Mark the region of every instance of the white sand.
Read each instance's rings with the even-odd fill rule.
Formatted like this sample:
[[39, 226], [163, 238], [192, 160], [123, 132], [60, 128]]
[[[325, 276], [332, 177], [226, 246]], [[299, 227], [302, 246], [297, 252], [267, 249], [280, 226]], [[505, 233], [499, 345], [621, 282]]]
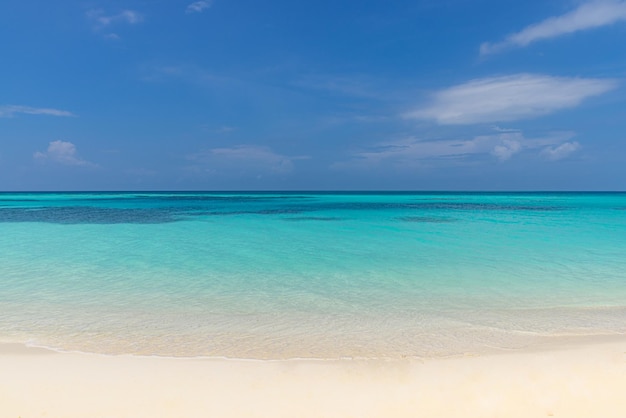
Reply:
[[420, 361], [260, 361], [164, 358], [50, 353], [40, 349], [28, 349], [15, 345], [0, 345], [0, 417], [5, 418], [170, 417], [180, 418], [207, 417], [512, 417], [626, 417], [626, 340], [617, 340], [555, 350]]

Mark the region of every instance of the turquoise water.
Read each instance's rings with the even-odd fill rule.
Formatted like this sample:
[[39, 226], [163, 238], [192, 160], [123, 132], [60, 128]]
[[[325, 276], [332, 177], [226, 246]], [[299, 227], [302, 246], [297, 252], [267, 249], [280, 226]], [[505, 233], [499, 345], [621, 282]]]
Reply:
[[195, 356], [199, 355], [256, 358], [437, 356], [532, 346], [545, 337], [626, 333], [626, 193], [561, 193], [513, 194], [449, 193], [325, 194], [307, 193], [0, 193], [0, 341], [26, 343], [87, 352]]

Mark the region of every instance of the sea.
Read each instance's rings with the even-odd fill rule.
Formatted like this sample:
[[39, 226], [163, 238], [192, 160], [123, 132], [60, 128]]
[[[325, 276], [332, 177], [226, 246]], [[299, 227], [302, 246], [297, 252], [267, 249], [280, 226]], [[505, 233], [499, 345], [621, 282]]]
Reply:
[[0, 342], [25, 344], [58, 350], [107, 354], [264, 359], [312, 358], [316, 359], [438, 357], [527, 349], [561, 338], [626, 334], [626, 193], [253, 192], [96, 192], [92, 193], [0, 193]]

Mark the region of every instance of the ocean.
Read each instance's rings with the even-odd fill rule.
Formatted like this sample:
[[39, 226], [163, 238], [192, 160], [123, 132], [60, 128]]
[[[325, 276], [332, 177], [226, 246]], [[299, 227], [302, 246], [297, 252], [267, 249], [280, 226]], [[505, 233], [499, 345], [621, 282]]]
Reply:
[[131, 192], [127, 193], [0, 193], [0, 342], [18, 342], [65, 351], [166, 356], [205, 356], [262, 359], [309, 358], [378, 358], [437, 357], [529, 348], [554, 338], [626, 333], [626, 193], [357, 193], [267, 192], [261, 193]]

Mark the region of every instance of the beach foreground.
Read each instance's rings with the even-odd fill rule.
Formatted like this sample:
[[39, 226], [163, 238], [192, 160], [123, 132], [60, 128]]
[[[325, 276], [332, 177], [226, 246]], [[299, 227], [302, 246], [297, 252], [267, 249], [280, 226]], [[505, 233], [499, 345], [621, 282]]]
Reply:
[[547, 417], [626, 417], [624, 390], [626, 386], [626, 340], [621, 337], [595, 339], [582, 344], [578, 341], [554, 349], [479, 356], [418, 360], [296, 360], [272, 361], [115, 356], [88, 354], [58, 353], [14, 344], [0, 344], [0, 417], [82, 417], [299, 417]]

